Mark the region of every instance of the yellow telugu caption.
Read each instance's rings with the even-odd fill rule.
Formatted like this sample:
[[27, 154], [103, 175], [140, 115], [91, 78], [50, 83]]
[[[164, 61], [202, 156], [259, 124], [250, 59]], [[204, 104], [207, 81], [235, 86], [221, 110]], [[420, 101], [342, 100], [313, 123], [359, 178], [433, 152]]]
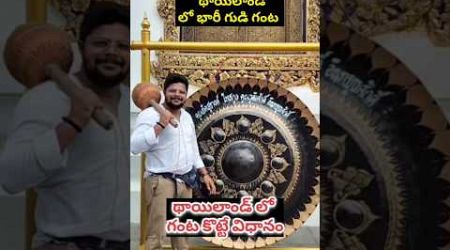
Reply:
[[249, 6], [264, 6], [266, 5], [265, 0], [199, 0], [199, 6], [206, 8], [209, 4], [213, 4], [216, 6], [240, 6], [244, 4], [246, 4]]
[[[270, 13], [269, 15], [261, 15], [261, 11], [252, 14], [250, 18], [246, 11], [241, 11], [239, 15], [236, 14], [232, 11], [227, 13], [222, 17], [220, 10], [216, 9], [213, 14], [207, 14], [197, 15], [197, 23], [202, 24], [207, 23], [205, 22], [211, 21], [215, 23], [220, 23], [223, 17], [224, 23], [248, 23], [250, 19], [252, 23], [278, 23], [279, 19], [278, 15]], [[184, 23], [188, 22], [190, 18], [194, 17], [195, 13], [193, 9], [189, 10], [191, 11], [186, 11], [178, 16], [178, 20], [180, 23]]]

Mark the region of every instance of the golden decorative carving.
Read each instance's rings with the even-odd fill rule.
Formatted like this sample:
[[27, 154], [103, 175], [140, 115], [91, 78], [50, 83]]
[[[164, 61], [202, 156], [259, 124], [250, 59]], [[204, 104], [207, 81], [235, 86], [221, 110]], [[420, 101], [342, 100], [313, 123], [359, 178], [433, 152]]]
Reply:
[[287, 146], [283, 144], [278, 143], [276, 144], [269, 144], [269, 148], [271, 153], [271, 157], [276, 157], [281, 155], [287, 150]]
[[[231, 120], [225, 119], [223, 121], [223, 125], [222, 125], [226, 135], [227, 136], [235, 135], [239, 133], [239, 132], [236, 127], [234, 122], [229, 121]], [[246, 119], [243, 117], [242, 115], [242, 119]]]
[[306, 27], [307, 31], [306, 40], [308, 42], [319, 42], [320, 38], [320, 9], [319, 0], [308, 0], [307, 5], [308, 5], [307, 10], [307, 23]]
[[[319, 53], [275, 54], [238, 54], [212, 53], [208, 54], [167, 51], [157, 51], [156, 53], [158, 60], [152, 62], [152, 75], [161, 83], [165, 77], [170, 72], [176, 72], [189, 77], [193, 85], [200, 87], [206, 86], [213, 82], [225, 80], [234, 77], [248, 76], [268, 80], [284, 87], [304, 86], [308, 86], [315, 92], [319, 92], [319, 72], [320, 68], [319, 61]], [[164, 41], [180, 41], [180, 30], [175, 24], [175, 0], [158, 0], [157, 5], [158, 11], [164, 22]], [[308, 0], [308, 7], [307, 42], [318, 42], [319, 38], [319, 0]]]
[[341, 22], [366, 35], [376, 35], [391, 31], [409, 29], [417, 25], [420, 20], [429, 9], [430, 1], [414, 0], [403, 0], [394, 2], [380, 1], [345, 1], [340, 0], [330, 3], [332, 19]]
[[[80, 23], [81, 25], [82, 18], [85, 12], [93, 1], [89, 0], [51, 0], [50, 2], [53, 7], [64, 16], [66, 20], [65, 29], [68, 32], [74, 37], [78, 37], [79, 29]], [[109, 2], [114, 2], [124, 6], [129, 6], [130, 2], [129, 0], [95, 0], [98, 2], [102, 1]]]
[[250, 133], [258, 135], [262, 133], [264, 130], [263, 122], [262, 119], [258, 118], [259, 119], [256, 119], [254, 123], [252, 123], [251, 127], [249, 131], [250, 131]]
[[328, 174], [328, 178], [332, 179], [336, 192], [333, 198], [336, 202], [340, 200], [345, 199], [349, 196], [355, 196], [359, 194], [365, 188], [370, 184], [374, 177], [365, 170], [359, 170], [354, 167], [349, 167], [344, 170], [332, 169]]
[[427, 27], [430, 38], [435, 45], [442, 46], [450, 46], [450, 2], [443, 0], [435, 0], [432, 5], [432, 8], [429, 12], [427, 18]]
[[214, 141], [210, 140], [206, 140], [208, 141], [203, 141], [199, 142], [199, 146], [202, 150], [203, 151], [209, 154], [211, 154], [216, 151], [216, 150], [219, 145], [220, 144], [216, 144]]
[[326, 7], [331, 12], [325, 14], [325, 18], [337, 23], [341, 23], [354, 30], [366, 36], [373, 36], [393, 32], [417, 30], [423, 30], [424, 23], [430, 39], [437, 46], [450, 46], [450, 3], [445, 0], [405, 0], [392, 2], [390, 1], [347, 1], [339, 0], [328, 3]]
[[175, 24], [175, 0], [158, 0], [157, 4], [157, 8], [159, 15], [163, 18], [164, 24], [164, 41], [179, 41], [179, 38], [180, 30]]
[[266, 79], [284, 87], [289, 87], [305, 85], [310, 87], [315, 92], [319, 91], [319, 71], [320, 67], [318, 53], [286, 54], [279, 55], [271, 54], [258, 55], [238, 54], [206, 54], [163, 52], [157, 52], [158, 57], [158, 61], [152, 63], [153, 76], [157, 78], [159, 82], [163, 82], [163, 78], [170, 72], [176, 72], [188, 76], [193, 84], [199, 87], [203, 87], [212, 82], [226, 80], [232, 77], [250, 76], [262, 79]]
[[285, 182], [286, 182], [286, 178], [279, 172], [273, 169], [271, 169], [269, 176], [267, 177], [267, 181], [268, 180], [275, 184], [281, 184]]

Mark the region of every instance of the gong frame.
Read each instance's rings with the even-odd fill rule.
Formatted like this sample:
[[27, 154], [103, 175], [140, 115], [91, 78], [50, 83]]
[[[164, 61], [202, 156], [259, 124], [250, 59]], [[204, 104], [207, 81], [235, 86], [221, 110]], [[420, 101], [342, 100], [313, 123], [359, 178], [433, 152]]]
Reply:
[[[141, 51], [141, 82], [150, 82], [151, 65], [150, 54], [151, 50], [162, 50], [207, 51], [243, 52], [256, 51], [302, 52], [320, 52], [320, 43], [255, 43], [225, 42], [152, 42], [150, 38], [150, 23], [146, 14], [145, 13], [141, 26], [141, 41], [131, 41], [130, 49], [133, 50]], [[147, 221], [148, 216], [145, 207], [145, 193], [141, 190], [140, 200], [140, 249], [145, 249]], [[141, 154], [141, 166], [140, 171], [141, 189], [144, 190], [144, 180], [143, 180], [145, 168], [145, 154]]]

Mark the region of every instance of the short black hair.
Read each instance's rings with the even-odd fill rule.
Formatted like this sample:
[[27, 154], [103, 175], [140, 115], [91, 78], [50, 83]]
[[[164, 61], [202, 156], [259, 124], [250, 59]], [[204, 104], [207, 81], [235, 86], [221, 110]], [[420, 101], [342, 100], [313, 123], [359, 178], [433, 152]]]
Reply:
[[164, 82], [164, 92], [165, 92], [167, 88], [171, 85], [175, 83], [182, 83], [185, 85], [186, 89], [186, 91], [188, 90], [189, 82], [189, 80], [183, 75], [176, 73], [169, 73]]
[[82, 22], [80, 26], [79, 35], [79, 42], [82, 47], [87, 36], [94, 30], [100, 26], [109, 24], [118, 23], [122, 24], [130, 28], [130, 20], [129, 7], [127, 6], [112, 2], [103, 1], [101, 2], [93, 2], [89, 7], [85, 13]]

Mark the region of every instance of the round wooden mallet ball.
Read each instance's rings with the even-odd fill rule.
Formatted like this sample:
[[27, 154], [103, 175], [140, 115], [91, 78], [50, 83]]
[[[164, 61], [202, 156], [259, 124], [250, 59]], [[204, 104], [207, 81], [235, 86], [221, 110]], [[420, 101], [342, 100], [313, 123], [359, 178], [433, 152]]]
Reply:
[[142, 110], [143, 110], [151, 106], [151, 101], [158, 103], [161, 101], [161, 91], [160, 87], [154, 84], [146, 82], [143, 83], [140, 83], [135, 86], [132, 92], [132, 97], [134, 104]]
[[64, 72], [69, 72], [73, 59], [70, 37], [66, 32], [50, 24], [25, 24], [16, 28], [9, 37], [6, 42], [4, 50], [4, 61], [11, 75], [26, 87], [31, 88], [47, 80], [45, 69], [46, 65], [51, 64], [56, 64], [60, 66]]

